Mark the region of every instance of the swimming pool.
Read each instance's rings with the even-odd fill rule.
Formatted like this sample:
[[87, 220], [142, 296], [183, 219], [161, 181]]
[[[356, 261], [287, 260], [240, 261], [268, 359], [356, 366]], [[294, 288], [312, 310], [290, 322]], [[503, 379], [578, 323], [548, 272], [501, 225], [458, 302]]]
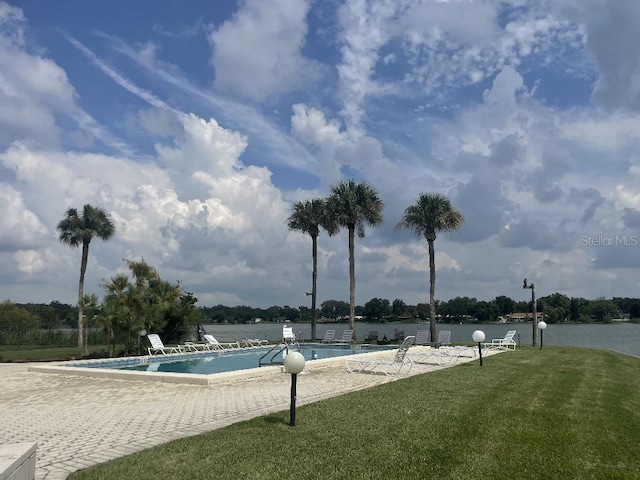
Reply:
[[[141, 357], [135, 357], [127, 359], [115, 359], [111, 361], [90, 362], [74, 363], [73, 367], [97, 369], [113, 369], [122, 371], [141, 372], [154, 372], [203, 375], [209, 375], [258, 368], [260, 359], [271, 351], [273, 346], [264, 347], [222, 350], [218, 351], [163, 356]], [[304, 356], [306, 360], [311, 362], [357, 354], [389, 350], [398, 346], [356, 345], [341, 345], [301, 344], [299, 350]], [[275, 364], [281, 364], [284, 359], [280, 353], [274, 357]], [[271, 359], [273, 355], [269, 354], [264, 358]], [[278, 350], [273, 350], [274, 355]]]

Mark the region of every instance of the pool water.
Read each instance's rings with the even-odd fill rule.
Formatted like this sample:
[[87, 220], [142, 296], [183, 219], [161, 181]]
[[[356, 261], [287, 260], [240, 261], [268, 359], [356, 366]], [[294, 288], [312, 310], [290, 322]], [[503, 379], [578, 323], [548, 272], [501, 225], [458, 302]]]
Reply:
[[[134, 363], [127, 361], [115, 361], [110, 363], [90, 364], [78, 364], [79, 367], [103, 368], [132, 371], [184, 373], [207, 375], [219, 373], [258, 368], [260, 359], [271, 350], [272, 346], [265, 347], [215, 351], [217, 352], [196, 353], [168, 358], [161, 356], [145, 357], [142, 364], [139, 359]], [[387, 350], [397, 348], [397, 346], [353, 345], [341, 345], [301, 344], [299, 351], [309, 361], [377, 351]], [[275, 350], [263, 359], [263, 366], [265, 361], [269, 361], [277, 350]], [[282, 363], [284, 359], [281, 354], [272, 359], [276, 362]]]

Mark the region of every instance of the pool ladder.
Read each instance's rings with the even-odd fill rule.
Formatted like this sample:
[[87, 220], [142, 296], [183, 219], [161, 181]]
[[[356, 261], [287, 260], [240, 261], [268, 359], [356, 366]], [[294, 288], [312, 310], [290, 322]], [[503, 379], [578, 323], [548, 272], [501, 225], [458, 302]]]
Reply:
[[300, 350], [300, 346], [297, 341], [294, 341], [289, 343], [283, 342], [276, 344], [259, 359], [259, 367], [271, 365], [283, 365], [284, 361], [282, 360], [275, 360], [281, 353], [283, 360], [288, 353], [290, 346], [296, 346], [298, 351]]

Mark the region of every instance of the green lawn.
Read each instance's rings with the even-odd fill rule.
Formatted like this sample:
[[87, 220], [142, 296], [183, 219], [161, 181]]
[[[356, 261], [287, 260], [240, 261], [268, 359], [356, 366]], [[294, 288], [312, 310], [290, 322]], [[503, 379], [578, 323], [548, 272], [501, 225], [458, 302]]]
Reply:
[[474, 479], [640, 479], [640, 390], [639, 359], [611, 352], [546, 346], [542, 351], [526, 347], [517, 351], [486, 358], [483, 368], [476, 362], [417, 376], [298, 408], [296, 427], [288, 427], [288, 411], [243, 422], [202, 435], [180, 440], [73, 474], [72, 480], [122, 479], [155, 480], [162, 478], [219, 479]]
[[[4, 362], [13, 361], [17, 361], [21, 362], [26, 361], [50, 361], [69, 360], [73, 358], [78, 358], [82, 356], [81, 350], [77, 347], [51, 347], [45, 348], [39, 347], [16, 349], [6, 349], [0, 348], [0, 361]], [[106, 345], [97, 346], [91, 345], [87, 348], [89, 352], [107, 352]]]

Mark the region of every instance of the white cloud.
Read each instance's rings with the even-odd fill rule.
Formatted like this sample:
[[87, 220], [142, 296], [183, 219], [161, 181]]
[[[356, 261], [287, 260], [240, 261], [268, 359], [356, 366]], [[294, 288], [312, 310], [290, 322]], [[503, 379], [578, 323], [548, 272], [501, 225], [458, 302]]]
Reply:
[[608, 108], [640, 112], [640, 53], [637, 48], [640, 43], [640, 32], [638, 28], [638, 19], [640, 19], [640, 3], [634, 0], [598, 1], [586, 12], [587, 22], [588, 48], [594, 57], [600, 73], [593, 92], [594, 99]]
[[25, 204], [21, 192], [16, 189], [12, 186], [6, 183], [0, 183], [0, 209], [3, 213], [0, 217], [0, 250], [10, 250], [15, 248], [22, 249], [33, 247], [42, 246], [48, 240], [49, 234], [48, 230], [34, 213]]
[[229, 91], [253, 100], [263, 100], [271, 96], [282, 94], [301, 87], [317, 78], [318, 70], [314, 63], [301, 54], [307, 32], [306, 16], [309, 9], [309, 2], [305, 0], [246, 0], [233, 18], [211, 31], [209, 38], [213, 48], [212, 62], [215, 69], [215, 86], [224, 91]]
[[365, 112], [361, 105], [366, 96], [376, 92], [381, 88], [372, 78], [375, 67], [379, 60], [379, 49], [393, 37], [388, 30], [388, 23], [393, 18], [403, 9], [406, 2], [395, 0], [385, 0], [374, 2], [368, 2], [364, 0], [347, 0], [340, 8], [339, 16], [341, 29], [342, 57], [342, 62], [337, 68], [340, 81], [340, 87], [343, 105], [342, 114], [345, 118], [350, 128], [361, 129], [360, 123]]
[[18, 270], [26, 274], [34, 274], [43, 272], [47, 267], [47, 259], [46, 257], [47, 251], [27, 250], [19, 250], [14, 253], [14, 259], [17, 265]]

